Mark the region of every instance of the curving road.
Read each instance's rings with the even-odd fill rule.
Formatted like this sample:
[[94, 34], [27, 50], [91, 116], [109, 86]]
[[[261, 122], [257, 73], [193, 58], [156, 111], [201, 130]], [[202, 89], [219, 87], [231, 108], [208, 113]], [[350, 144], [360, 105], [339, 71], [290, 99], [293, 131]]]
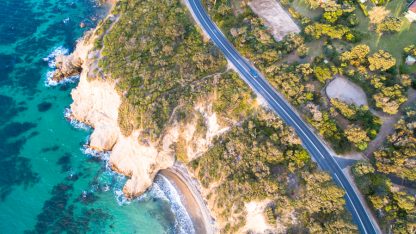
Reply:
[[302, 141], [304, 146], [313, 157], [322, 169], [329, 172], [337, 183], [345, 189], [346, 193], [345, 197], [347, 207], [350, 211], [356, 224], [357, 224], [361, 233], [372, 234], [378, 232], [376, 228], [357, 195], [335, 159], [329, 152], [324, 145], [308, 126], [285, 100], [281, 95], [277, 93], [274, 89], [254, 67], [242, 56], [236, 50], [212, 21], [209, 17], [200, 1], [201, 0], [185, 0], [192, 14], [204, 31], [219, 48], [224, 54], [227, 59], [235, 68], [239, 73], [241, 77], [257, 94], [262, 96], [266, 101], [271, 109], [277, 114], [289, 125], [293, 127]]

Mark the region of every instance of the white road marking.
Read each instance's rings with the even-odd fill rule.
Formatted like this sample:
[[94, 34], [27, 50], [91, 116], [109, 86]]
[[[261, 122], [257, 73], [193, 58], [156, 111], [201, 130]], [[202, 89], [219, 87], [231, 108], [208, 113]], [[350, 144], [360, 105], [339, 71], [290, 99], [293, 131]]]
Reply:
[[[298, 124], [288, 113], [273, 97], [255, 78], [247, 68], [245, 64], [242, 66], [240, 59], [235, 58], [232, 53], [219, 38], [213, 30], [209, 26], [208, 28], [210, 31], [218, 41], [231, 56], [249, 75], [249, 77], [257, 83], [257, 85], [261, 87], [263, 92], [265, 92], [272, 101], [279, 107], [293, 123], [303, 134], [307, 139], [312, 146], [313, 146], [323, 159], [325, 159], [322, 153], [315, 144]], [[346, 192], [347, 197], [351, 204], [366, 234], [367, 232], [359, 214], [354, 204], [341, 180], [340, 180], [338, 176], [334, 171], [334, 174]], [[198, 7], [196, 7], [199, 14], [206, 25], [209, 25]], [[375, 230], [374, 226], [365, 209], [363, 209], [373, 228]], [[336, 160], [333, 158], [339, 170], [342, 172], [342, 170]], [[361, 199], [357, 198], [361, 206], [362, 206]], [[217, 27], [217, 31], [219, 31], [223, 35], [221, 31]], [[262, 80], [267, 84], [268, 84], [266, 80]], [[327, 152], [330, 157], [333, 156]], [[294, 112], [295, 116], [297, 114]], [[272, 89], [271, 87], [267, 87]], [[234, 53], [238, 54], [237, 52]]]

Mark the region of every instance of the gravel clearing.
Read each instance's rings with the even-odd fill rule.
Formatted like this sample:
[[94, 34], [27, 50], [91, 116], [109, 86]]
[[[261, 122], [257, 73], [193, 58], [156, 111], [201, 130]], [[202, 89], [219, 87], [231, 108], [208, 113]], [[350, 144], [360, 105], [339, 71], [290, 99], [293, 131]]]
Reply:
[[340, 100], [349, 104], [354, 104], [358, 106], [364, 105], [368, 105], [366, 95], [362, 88], [357, 85], [349, 80], [343, 77], [338, 76], [333, 80], [329, 83], [326, 89], [326, 94], [327, 94], [329, 98], [336, 98]]
[[288, 14], [281, 6], [276, 0], [251, 0], [248, 4], [255, 14], [264, 19], [266, 25], [269, 29], [274, 38], [278, 41], [282, 40], [284, 36], [290, 33], [298, 33], [301, 31], [297, 25]]

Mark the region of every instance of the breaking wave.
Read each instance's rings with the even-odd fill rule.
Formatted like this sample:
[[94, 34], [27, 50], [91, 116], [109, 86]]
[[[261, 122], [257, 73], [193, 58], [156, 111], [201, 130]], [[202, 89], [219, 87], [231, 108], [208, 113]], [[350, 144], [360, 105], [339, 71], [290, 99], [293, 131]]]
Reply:
[[43, 58], [44, 61], [48, 63], [49, 68], [54, 68], [56, 67], [55, 60], [57, 56], [62, 55], [67, 55], [69, 52], [70, 51], [66, 48], [62, 46], [58, 46], [60, 47], [56, 47], [47, 57]]
[[177, 233], [185, 234], [196, 233], [191, 219], [189, 215], [181, 201], [181, 198], [178, 192], [170, 182], [169, 180], [162, 175], [158, 175], [155, 179], [153, 185], [150, 189], [148, 193], [151, 197], [158, 198], [169, 202], [172, 213], [175, 214], [175, 229]]
[[72, 112], [70, 108], [65, 108], [64, 112], [64, 116], [70, 123], [74, 128], [85, 130], [87, 131], [91, 129], [92, 128], [88, 125], [77, 120], [72, 117]]
[[49, 87], [51, 86], [55, 86], [59, 84], [69, 83], [73, 83], [77, 81], [79, 79], [79, 75], [68, 77], [64, 79], [59, 82], [57, 82], [52, 79], [55, 72], [56, 66], [56, 57], [57, 57], [61, 55], [67, 55], [69, 54], [69, 50], [63, 46], [59, 46], [54, 49], [53, 50], [47, 57], [43, 58], [44, 61], [48, 63], [49, 70], [47, 71], [45, 81], [45, 86]]

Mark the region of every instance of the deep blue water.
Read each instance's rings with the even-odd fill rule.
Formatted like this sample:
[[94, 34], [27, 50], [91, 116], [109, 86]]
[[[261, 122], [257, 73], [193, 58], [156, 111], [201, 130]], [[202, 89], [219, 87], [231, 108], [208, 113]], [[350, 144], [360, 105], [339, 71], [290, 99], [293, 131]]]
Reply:
[[[178, 232], [181, 227], [175, 209], [178, 205], [170, 195], [170, 188], [162, 178], [158, 178], [158, 182], [147, 194], [128, 203], [121, 194], [121, 191], [125, 178], [114, 173], [106, 167], [106, 162], [85, 152], [84, 144], [87, 140], [91, 130], [68, 122], [64, 117], [65, 110], [71, 103], [70, 92], [77, 82], [50, 87], [45, 86], [46, 75], [50, 69], [46, 57], [58, 49], [72, 51], [76, 41], [85, 31], [94, 26], [106, 10], [96, 6], [92, 0], [0, 0], [0, 229], [0, 233], [43, 233], [47, 232], [90, 233], [171, 233]], [[82, 30], [79, 26], [80, 22], [85, 22], [88, 26]]]

